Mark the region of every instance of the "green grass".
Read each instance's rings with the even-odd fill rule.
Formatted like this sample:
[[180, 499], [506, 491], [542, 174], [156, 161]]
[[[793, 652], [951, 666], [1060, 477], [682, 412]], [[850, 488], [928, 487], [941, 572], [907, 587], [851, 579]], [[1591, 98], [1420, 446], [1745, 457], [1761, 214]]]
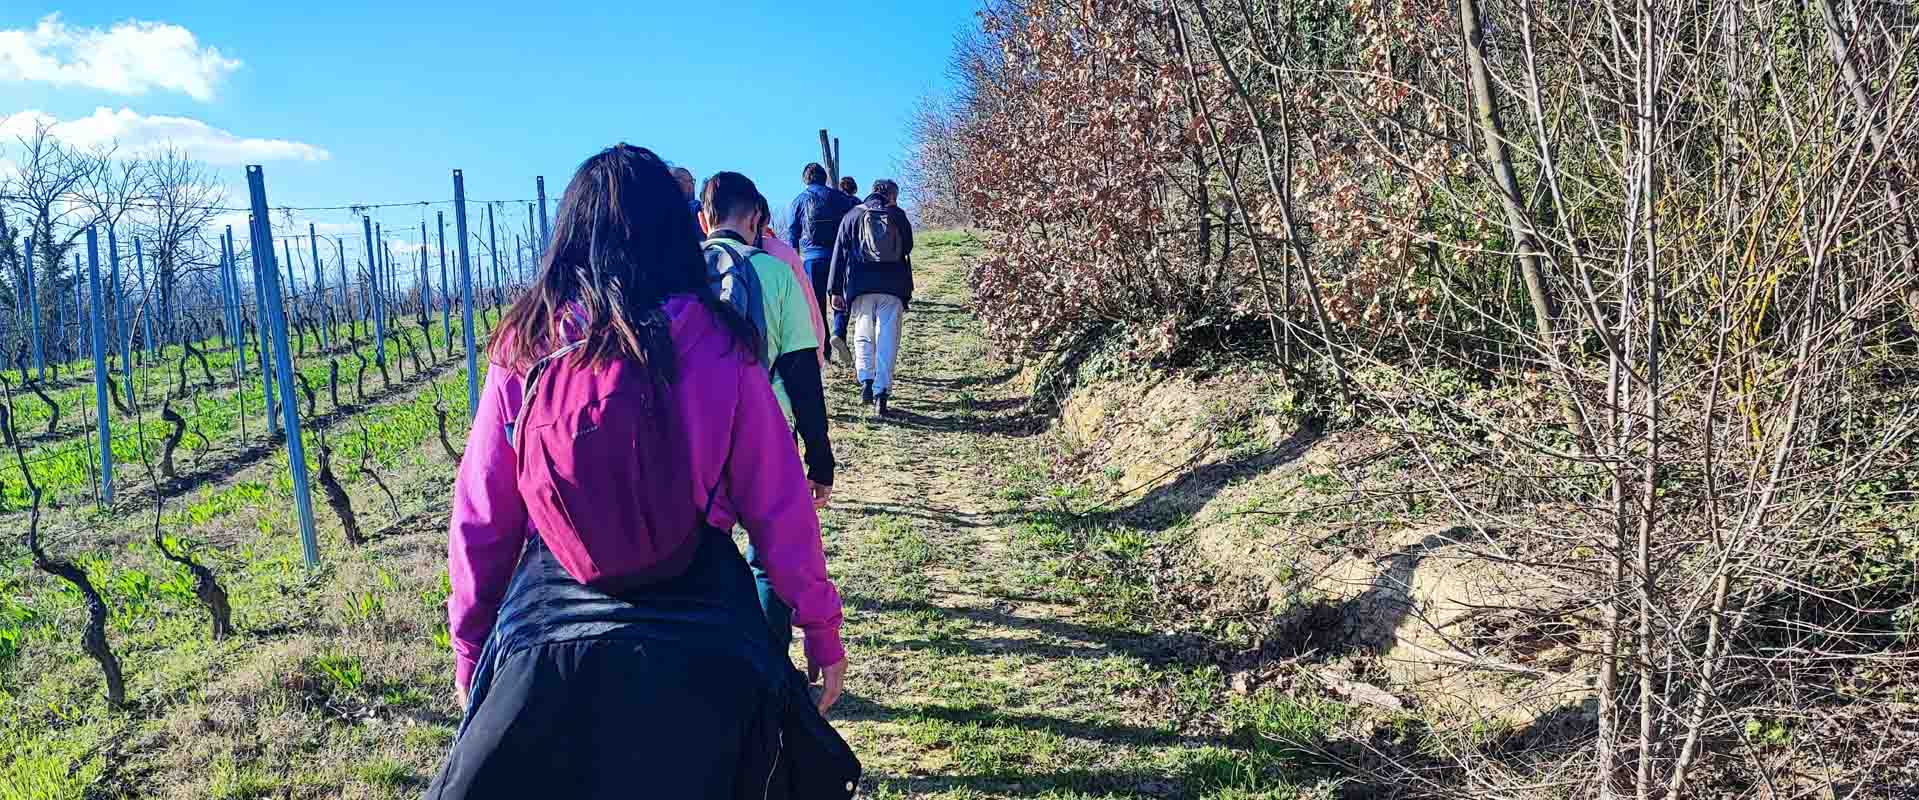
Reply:
[[[97, 669], [80, 654], [74, 631], [85, 614], [76, 591], [32, 571], [15, 542], [0, 544], [0, 769], [0, 797], [76, 798], [94, 789], [102, 770], [98, 755], [111, 737], [130, 727], [153, 734], [181, 724], [177, 717], [219, 707], [235, 690], [219, 688], [221, 681], [252, 671], [265, 682], [241, 694], [255, 708], [243, 726], [190, 737], [226, 754], [177, 755], [176, 772], [195, 787], [191, 796], [276, 796], [289, 783], [333, 788], [319, 792], [329, 796], [353, 776], [343, 767], [291, 773], [259, 766], [244, 741], [272, 734], [264, 725], [326, 732], [339, 722], [315, 697], [340, 699], [392, 712], [442, 716], [449, 700], [442, 684], [451, 652], [434, 644], [433, 628], [444, 632], [445, 569], [428, 581], [398, 575], [375, 550], [344, 550], [329, 510], [315, 502], [326, 565], [317, 573], [301, 566], [283, 449], [224, 485], [208, 485], [170, 503], [162, 525], [217, 572], [230, 594], [241, 635], [224, 643], [209, 642], [207, 618], [183, 569], [161, 559], [147, 540], [150, 511], [106, 515], [89, 506], [48, 511], [49, 546], [81, 563], [111, 608], [109, 636], [127, 674], [133, 716], [103, 708]], [[410, 504], [426, 487], [442, 503], [450, 466], [436, 444], [422, 448], [435, 429], [430, 389], [424, 397], [399, 398], [360, 414], [378, 427], [373, 442], [375, 460]], [[275, 640], [244, 631], [293, 630], [293, 641], [326, 641], [337, 624], [346, 647], [330, 647], [276, 667]], [[359, 476], [357, 435], [336, 459], [363, 518], [387, 516]], [[463, 439], [466, 425], [464, 369], [440, 379], [453, 410], [451, 435]], [[432, 723], [409, 738], [440, 752], [451, 730], [448, 723]], [[239, 541], [227, 549], [207, 544], [213, 538]]]
[[[949, 415], [953, 425], [923, 429], [871, 419], [833, 430], [844, 476], [824, 520], [831, 573], [845, 596], [850, 695], [834, 715], [868, 767], [867, 797], [959, 799], [1185, 797], [1237, 800], [1328, 796], [1332, 778], [1288, 738], [1321, 741], [1347, 724], [1341, 709], [1317, 697], [1264, 690], [1238, 695], [1219, 668], [1161, 641], [1171, 627], [1145, 621], [1165, 612], [1150, 571], [1180, 536], [1133, 528], [1087, 513], [1114, 489], [1110, 474], [1084, 485], [1055, 479], [1043, 437], [1008, 437], [965, 428], [967, 420], [988, 421], [1015, 388], [985, 379], [1002, 371], [963, 314], [918, 315], [902, 374], [972, 382], [923, 384], [901, 406], [924, 416]], [[438, 448], [431, 387], [361, 411], [328, 433], [337, 470], [375, 542], [350, 549], [324, 503], [317, 503], [323, 566], [303, 567], [283, 447], [226, 480], [168, 500], [163, 527], [217, 572], [231, 594], [239, 636], [214, 643], [189, 583], [146, 542], [151, 508], [102, 513], [89, 505], [49, 510], [49, 541], [96, 577], [114, 611], [110, 636], [126, 667], [132, 710], [107, 711], [96, 670], [80, 653], [74, 632], [83, 615], [78, 595], [30, 569], [16, 545], [0, 541], [0, 799], [64, 800], [132, 794], [180, 797], [412, 797], [435, 772], [460, 720], [451, 696], [444, 525], [452, 468]], [[926, 299], [952, 307], [966, 304], [962, 263], [978, 245], [965, 233], [923, 236]], [[458, 444], [467, 427], [465, 372], [451, 363], [440, 378]], [[403, 525], [358, 466], [364, 446], [398, 497]], [[849, 402], [852, 387], [835, 375], [828, 382], [835, 408]], [[258, 401], [243, 388], [222, 396], [217, 404]]]

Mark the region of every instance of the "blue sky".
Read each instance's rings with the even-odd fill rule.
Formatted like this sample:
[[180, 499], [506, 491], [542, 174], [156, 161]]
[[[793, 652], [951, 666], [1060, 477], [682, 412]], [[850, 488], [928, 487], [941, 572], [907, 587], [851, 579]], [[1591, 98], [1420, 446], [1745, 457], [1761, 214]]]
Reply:
[[[779, 208], [798, 190], [800, 166], [818, 158], [817, 129], [828, 126], [843, 142], [844, 170], [865, 185], [894, 172], [904, 147], [904, 121], [918, 96], [941, 88], [954, 34], [972, 22], [973, 0], [843, 3], [772, 2], [633, 4], [613, 16], [561, 1], [497, 4], [324, 2], [318, 3], [95, 0], [68, 6], [16, 2], [0, 13], [0, 116], [33, 110], [65, 122], [93, 118], [71, 130], [78, 134], [199, 141], [229, 184], [229, 205], [245, 205], [242, 161], [264, 163], [272, 206], [304, 206], [451, 199], [451, 169], [464, 169], [469, 199], [529, 199], [535, 175], [544, 175], [553, 201], [582, 157], [617, 140], [647, 146], [703, 176], [724, 168], [748, 173]], [[416, 210], [384, 214], [389, 225], [418, 225]], [[347, 214], [313, 215], [344, 224]]]

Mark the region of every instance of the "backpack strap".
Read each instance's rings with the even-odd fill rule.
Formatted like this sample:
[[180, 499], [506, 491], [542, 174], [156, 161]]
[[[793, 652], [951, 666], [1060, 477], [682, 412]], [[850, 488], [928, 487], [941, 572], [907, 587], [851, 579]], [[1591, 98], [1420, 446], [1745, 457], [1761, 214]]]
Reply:
[[716, 248], [726, 253], [735, 267], [744, 268], [750, 267], [750, 260], [752, 256], [766, 251], [747, 245], [741, 245], [746, 252], [736, 249], [734, 245], [721, 240], [712, 240], [706, 246], [710, 248]]
[[523, 423], [537, 393], [538, 380], [554, 362], [581, 349], [586, 344], [583, 340], [571, 343], [558, 349], [537, 361], [531, 366], [523, 379], [523, 395], [520, 408], [509, 428], [508, 434], [512, 447], [516, 454], [520, 451], [524, 427]]

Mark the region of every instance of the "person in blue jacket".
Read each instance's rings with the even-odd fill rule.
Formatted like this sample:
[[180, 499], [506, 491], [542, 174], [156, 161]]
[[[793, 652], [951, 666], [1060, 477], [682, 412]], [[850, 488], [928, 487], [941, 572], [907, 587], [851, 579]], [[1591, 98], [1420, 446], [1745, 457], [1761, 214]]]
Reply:
[[[856, 200], [828, 184], [828, 173], [819, 163], [808, 163], [803, 170], [804, 189], [791, 203], [787, 215], [786, 241], [798, 248], [803, 259], [803, 268], [809, 279], [823, 314], [830, 306], [827, 291], [828, 274], [842, 219], [857, 204]], [[832, 356], [844, 362], [850, 361], [845, 340], [845, 323], [836, 321], [831, 351]]]

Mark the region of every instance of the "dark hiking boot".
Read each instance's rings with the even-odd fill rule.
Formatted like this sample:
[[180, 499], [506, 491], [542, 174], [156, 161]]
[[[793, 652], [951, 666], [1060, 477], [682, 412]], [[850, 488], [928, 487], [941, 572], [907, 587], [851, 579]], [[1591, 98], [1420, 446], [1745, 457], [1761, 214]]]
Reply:
[[884, 417], [888, 414], [889, 392], [880, 392], [875, 399], [875, 408], [877, 416]]
[[873, 382], [869, 380], [862, 382], [861, 403], [864, 407], [874, 405], [875, 397], [873, 390]]

